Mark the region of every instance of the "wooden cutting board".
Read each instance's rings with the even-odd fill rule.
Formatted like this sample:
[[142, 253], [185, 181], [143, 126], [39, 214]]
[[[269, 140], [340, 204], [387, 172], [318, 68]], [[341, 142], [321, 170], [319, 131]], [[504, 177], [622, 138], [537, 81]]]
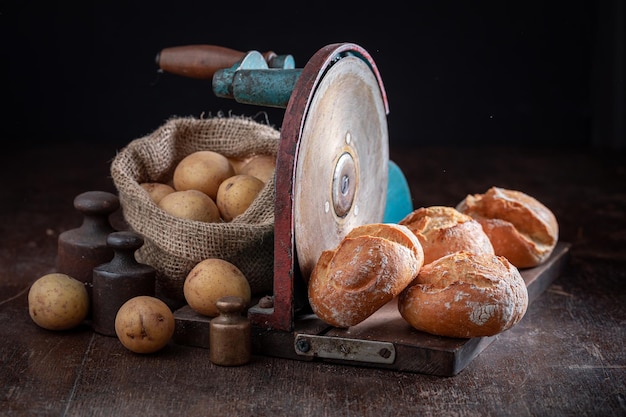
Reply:
[[[307, 315], [297, 318], [294, 332], [276, 331], [253, 327], [252, 343], [255, 354], [305, 361], [319, 361], [442, 376], [454, 376], [462, 370], [489, 345], [496, 340], [498, 336], [462, 339], [437, 336], [415, 330], [400, 316], [395, 299], [360, 324], [346, 329], [340, 329], [329, 326], [313, 315]], [[561, 273], [566, 263], [571, 244], [560, 242], [551, 257], [540, 266], [520, 271], [528, 290], [530, 303], [540, 296]], [[204, 348], [209, 348], [209, 330], [210, 318], [201, 316], [186, 306], [175, 312], [176, 324], [174, 342]]]

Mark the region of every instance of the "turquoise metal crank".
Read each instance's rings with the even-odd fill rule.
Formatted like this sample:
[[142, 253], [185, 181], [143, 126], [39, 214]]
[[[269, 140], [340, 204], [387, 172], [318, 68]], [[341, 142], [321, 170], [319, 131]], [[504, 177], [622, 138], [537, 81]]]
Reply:
[[212, 85], [215, 95], [224, 98], [230, 98], [240, 103], [281, 108], [286, 108], [296, 83], [302, 71], [301, 69], [296, 69], [294, 60], [291, 55], [279, 56], [272, 60], [273, 65], [280, 65], [280, 67], [273, 66], [271, 69], [262, 54], [256, 51], [250, 51], [241, 60], [231, 67], [217, 71], [213, 76]]

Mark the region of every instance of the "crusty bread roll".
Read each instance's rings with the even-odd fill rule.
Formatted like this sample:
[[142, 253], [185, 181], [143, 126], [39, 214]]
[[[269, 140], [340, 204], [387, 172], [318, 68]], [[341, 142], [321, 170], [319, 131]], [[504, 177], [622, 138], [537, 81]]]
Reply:
[[479, 222], [490, 239], [496, 255], [504, 256], [514, 265], [519, 268], [534, 267], [544, 262], [552, 253], [558, 241], [559, 228], [556, 218], [550, 209], [536, 199], [522, 192], [497, 187], [493, 187], [483, 194], [468, 195], [455, 207], [461, 212], [470, 216]]
[[422, 246], [424, 253], [424, 264], [427, 264], [439, 258], [452, 253], [463, 250], [477, 253], [494, 254], [494, 249], [489, 238], [479, 223], [468, 215], [462, 214], [453, 207], [441, 206], [430, 206], [417, 209], [410, 213], [398, 223], [406, 226], [416, 235]]
[[422, 247], [414, 234], [407, 228], [401, 225], [377, 223], [354, 227], [334, 250], [323, 251], [312, 272], [308, 284], [308, 295], [311, 308], [320, 319], [333, 326], [343, 328], [355, 325], [364, 320], [400, 293], [416, 276], [423, 264], [424, 259]]
[[528, 305], [528, 294], [526, 285], [518, 269], [505, 258], [487, 254], [477, 254], [469, 252], [457, 252], [438, 259], [422, 267], [417, 277], [398, 297], [398, 309], [402, 317], [415, 329], [439, 336], [466, 338], [492, 336], [509, 329], [521, 320], [525, 313]]

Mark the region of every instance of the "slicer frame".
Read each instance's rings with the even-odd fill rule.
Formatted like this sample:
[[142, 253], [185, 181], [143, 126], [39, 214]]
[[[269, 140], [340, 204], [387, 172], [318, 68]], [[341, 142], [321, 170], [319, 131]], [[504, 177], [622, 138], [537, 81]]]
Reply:
[[282, 127], [275, 175], [276, 187], [274, 246], [274, 280], [273, 307], [269, 309], [255, 306], [250, 309], [248, 315], [253, 325], [275, 330], [290, 331], [294, 330], [296, 310], [307, 305], [305, 283], [299, 275], [294, 236], [294, 180], [299, 147], [303, 129], [311, 101], [316, 92], [316, 87], [324, 76], [327, 69], [339, 60], [349, 55], [359, 57], [367, 63], [376, 77], [384, 106], [386, 115], [389, 111], [386, 93], [380, 75], [372, 58], [363, 48], [354, 44], [344, 43], [329, 45], [319, 50], [305, 66], [298, 80], [286, 110]]
[[[454, 376], [462, 370], [497, 337], [462, 339], [439, 337], [414, 330], [399, 314], [394, 300], [363, 322], [348, 329], [339, 329], [326, 324], [309, 311], [305, 279], [300, 275], [294, 237], [294, 175], [298, 157], [298, 148], [310, 103], [316, 87], [332, 63], [347, 56], [357, 56], [368, 64], [377, 80], [387, 115], [389, 110], [387, 97], [380, 74], [371, 56], [361, 46], [349, 43], [336, 43], [320, 49], [297, 75], [283, 121], [276, 168], [276, 183], [273, 292], [270, 305], [260, 302], [248, 309], [248, 317], [252, 324], [252, 345], [254, 354], [304, 361], [320, 360], [328, 362], [442, 376]], [[566, 263], [570, 246], [566, 243], [559, 243], [550, 258], [540, 266], [521, 271], [529, 293], [529, 302], [534, 301], [559, 275]], [[174, 342], [208, 349], [210, 318], [201, 316], [186, 306], [175, 311], [176, 327]]]

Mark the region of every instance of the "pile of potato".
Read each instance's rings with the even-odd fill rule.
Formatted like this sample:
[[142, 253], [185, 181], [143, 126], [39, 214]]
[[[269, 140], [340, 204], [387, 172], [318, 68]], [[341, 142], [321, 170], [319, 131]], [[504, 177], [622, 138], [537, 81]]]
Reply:
[[140, 184], [160, 208], [175, 217], [206, 222], [229, 222], [239, 215], [244, 213], [274, 174], [276, 162], [274, 156], [258, 154], [244, 159], [229, 158], [215, 151], [203, 150], [190, 153], [176, 165], [171, 183], [147, 182]]
[[[246, 211], [274, 174], [276, 163], [274, 156], [260, 154], [241, 159], [229, 158], [215, 151], [202, 150], [189, 154], [177, 164], [169, 183], [147, 182], [140, 184], [160, 208], [175, 217], [206, 222], [229, 222]], [[28, 295], [29, 313], [35, 324], [46, 329], [56, 331], [70, 330], [87, 320], [90, 304], [85, 284], [66, 274], [52, 273], [41, 277], [32, 284]], [[153, 353], [165, 347], [174, 334], [175, 320], [170, 308], [161, 300], [152, 296], [140, 296], [128, 300], [117, 313], [115, 327], [118, 338], [127, 349], [137, 353]], [[226, 296], [240, 296], [247, 305], [251, 299], [251, 288], [244, 274], [232, 263], [220, 259], [210, 258], [198, 263], [189, 273], [184, 284], [184, 296], [190, 307], [199, 314], [213, 318], [219, 315], [216, 305], [217, 300]]]
[[[85, 284], [66, 274], [60, 273], [50, 273], [39, 278], [31, 285], [28, 295], [29, 314], [34, 323], [47, 330], [58, 331], [70, 330], [82, 324], [87, 319], [90, 308], [90, 301]], [[155, 296], [135, 296], [125, 302], [118, 311], [115, 320], [115, 330], [117, 337], [124, 347], [135, 353], [154, 353], [165, 347], [173, 337], [175, 329], [175, 318], [169, 307]], [[251, 290], [247, 279], [237, 267], [228, 261], [215, 258], [211, 258], [198, 263], [190, 272], [184, 284], [184, 293], [190, 307], [199, 314], [209, 317], [218, 317], [217, 300], [227, 296], [239, 296], [247, 306], [251, 300]]]

